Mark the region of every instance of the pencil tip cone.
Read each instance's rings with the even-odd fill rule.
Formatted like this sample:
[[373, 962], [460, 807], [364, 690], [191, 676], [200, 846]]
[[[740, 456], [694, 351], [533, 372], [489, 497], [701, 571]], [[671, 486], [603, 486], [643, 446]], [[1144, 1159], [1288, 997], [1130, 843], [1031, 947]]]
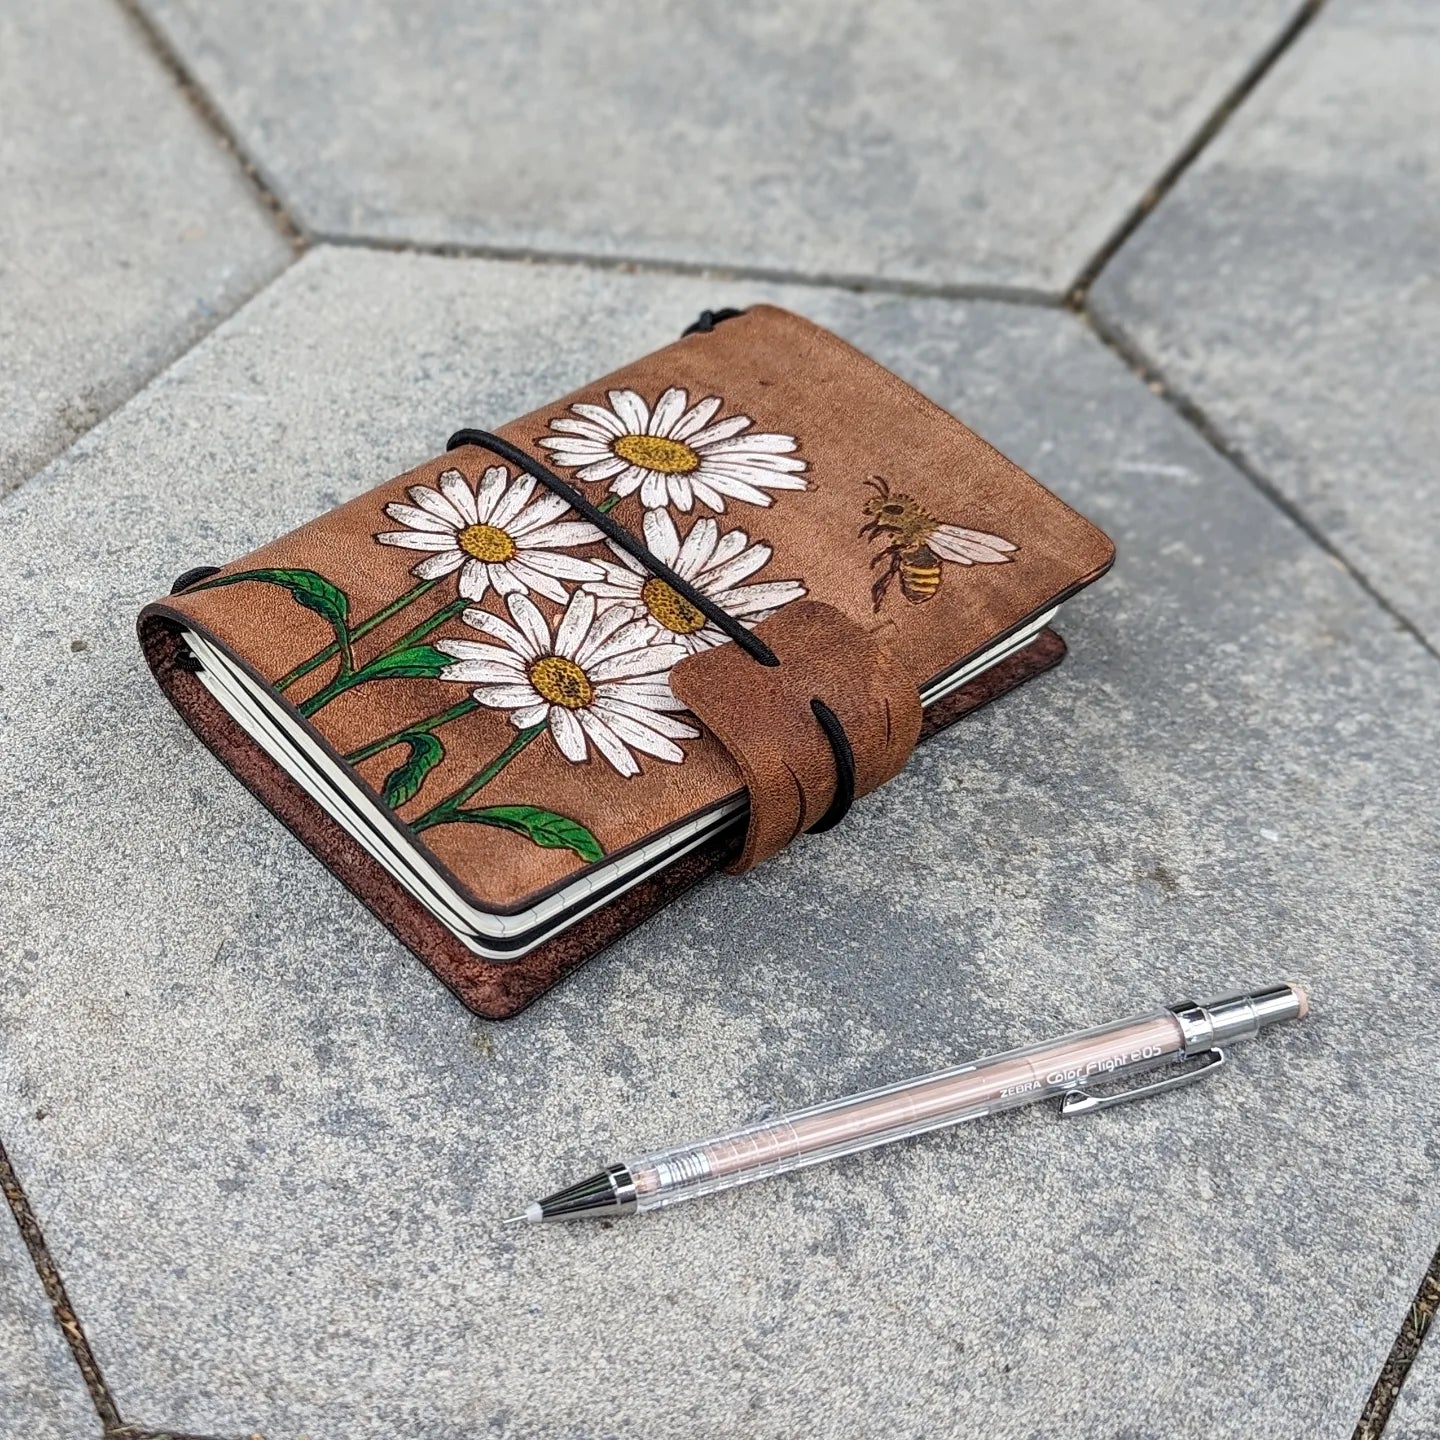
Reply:
[[512, 1225], [522, 1223], [539, 1223], [545, 1216], [539, 1203], [533, 1202], [524, 1211], [506, 1218], [502, 1223], [506, 1225]]

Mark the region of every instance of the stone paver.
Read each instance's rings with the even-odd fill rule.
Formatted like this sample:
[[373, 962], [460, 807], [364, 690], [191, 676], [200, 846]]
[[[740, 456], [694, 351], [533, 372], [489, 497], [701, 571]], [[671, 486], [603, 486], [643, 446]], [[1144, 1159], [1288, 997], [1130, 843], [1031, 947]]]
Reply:
[[264, 214], [233, 156], [226, 154], [142, 42], [135, 25], [112, 0], [49, 0], [43, 5], [9, 5], [0, 14], [0, 428], [0, 492], [35, 472], [289, 263], [289, 247]]
[[1333, 0], [1103, 275], [1092, 296], [1099, 315], [1127, 335], [1396, 607], [1440, 647], [1440, 485], [1436, 485], [1440, 432], [1440, 100], [1440, 8], [1426, 0]]
[[0, 1197], [0, 1440], [79, 1440], [100, 1434], [100, 1424], [70, 1353], [54, 1321], [50, 1307], [13, 1219]]
[[1297, 0], [1099, 0], [1083, 7], [967, 0], [953, 4], [740, 0], [717, 12], [685, 3], [478, 4], [461, 0], [398, 8], [378, 0], [311, 0], [298, 4], [141, 0], [250, 147], [291, 210], [320, 235], [489, 246], [924, 282], [1063, 290], [1296, 9]]
[[1440, 1349], [1433, 1332], [1423, 1344], [1406, 1379], [1384, 1432], [1384, 1440], [1440, 1440]]
[[[1440, 666], [1066, 313], [506, 264], [319, 250], [2, 508], [8, 555], [0, 601], [18, 632], [0, 661], [0, 768], [9, 825], [0, 831], [0, 988], [15, 1040], [0, 1056], [1, 1119], [123, 1413], [204, 1433], [372, 1437], [688, 1435], [1313, 1437], [1349, 1435], [1440, 1231], [1435, 1054], [1415, 1016], [1435, 1010], [1439, 822], [1433, 805]], [[1068, 665], [932, 745], [849, 821], [745, 877], [708, 884], [507, 1025], [470, 1018], [194, 741], [157, 692], [132, 642], [133, 612], [183, 566], [233, 555], [433, 451], [455, 425], [501, 420], [667, 339], [699, 309], [769, 296], [834, 325], [966, 417], [1116, 535], [1120, 567], [1067, 617]], [[1310, 986], [1314, 1019], [1248, 1047], [1214, 1087], [1072, 1123], [1036, 1111], [622, 1227], [515, 1233], [499, 1217], [583, 1164], [1133, 1009], [1280, 973]]]

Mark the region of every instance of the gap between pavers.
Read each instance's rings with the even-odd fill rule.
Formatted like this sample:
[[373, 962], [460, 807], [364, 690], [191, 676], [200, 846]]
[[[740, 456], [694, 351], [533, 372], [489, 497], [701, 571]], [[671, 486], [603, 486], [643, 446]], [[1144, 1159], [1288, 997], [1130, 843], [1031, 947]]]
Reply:
[[1384, 1440], [1440, 1440], [1440, 1347], [1436, 1335], [1436, 1322], [1432, 1319], [1429, 1333], [1422, 1343], [1410, 1371], [1401, 1387], [1383, 1434]]
[[1440, 652], [1440, 589], [1433, 581], [1440, 550], [1440, 488], [1433, 483], [1440, 428], [1434, 383], [1440, 361], [1440, 127], [1434, 123], [1435, 57], [1440, 51], [1440, 8], [1423, 0], [1332, 0], [1102, 275], [1089, 296], [1098, 320], [1146, 358], [1386, 601]]
[[41, 1283], [4, 1196], [0, 1194], [0, 1440], [79, 1440], [100, 1435], [101, 1423], [69, 1349], [62, 1336]]
[[48, 0], [43, 6], [9, 6], [0, 17], [0, 78], [7, 113], [0, 129], [0, 272], [5, 277], [0, 315], [0, 493], [21, 484], [291, 263], [292, 249], [264, 212], [238, 161], [221, 147], [144, 44], [132, 21], [110, 0]]
[[456, 2], [399, 11], [379, 0], [291, 8], [283, 25], [258, 27], [242, 0], [196, 8], [173, 0], [139, 2], [309, 234], [430, 245], [470, 245], [704, 265], [1060, 293], [1298, 8], [1296, 0], [1174, 0], [1165, 7], [1101, 0], [1082, 16], [1063, 7], [836, 3], [731, 4], [721, 24], [694, 7], [671, 3], [646, 16], [619, 0], [575, 8], [552, 3], [480, 11]]

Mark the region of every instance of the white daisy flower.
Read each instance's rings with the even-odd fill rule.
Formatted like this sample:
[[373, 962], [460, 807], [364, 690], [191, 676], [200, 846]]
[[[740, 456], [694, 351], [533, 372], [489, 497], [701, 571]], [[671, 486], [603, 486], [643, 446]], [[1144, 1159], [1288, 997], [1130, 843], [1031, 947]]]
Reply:
[[671, 386], [660, 397], [651, 411], [635, 390], [608, 391], [609, 407], [584, 403], [572, 404], [571, 414], [551, 421], [551, 429], [561, 433], [538, 440], [557, 465], [576, 470], [578, 479], [588, 482], [609, 481], [609, 493], [625, 497], [638, 490], [642, 504], [653, 511], [670, 504], [687, 513], [697, 501], [716, 512], [724, 511], [727, 497], [763, 506], [772, 504], [767, 490], [804, 490], [806, 462], [792, 455], [798, 444], [791, 435], [750, 432], [751, 418], [739, 414], [714, 422], [723, 400], [712, 395], [689, 407], [686, 389]]
[[407, 490], [413, 505], [396, 502], [385, 505], [385, 514], [409, 528], [375, 535], [379, 543], [433, 553], [412, 568], [412, 574], [423, 580], [435, 580], [459, 569], [458, 591], [463, 598], [479, 601], [490, 587], [502, 596], [535, 592], [563, 605], [569, 592], [560, 582], [599, 579], [605, 574], [598, 564], [559, 551], [601, 540], [603, 534], [587, 521], [558, 519], [570, 509], [564, 498], [547, 492], [532, 501], [537, 482], [529, 474], [512, 481], [505, 466], [488, 467], [473, 491], [460, 470], [448, 469], [439, 476], [437, 489], [416, 485]]
[[574, 764], [586, 761], [590, 742], [622, 777], [640, 773], [634, 751], [674, 764], [685, 757], [676, 740], [696, 737], [700, 732], [671, 713], [685, 709], [669, 688], [668, 671], [688, 652], [679, 644], [657, 643], [652, 625], [615, 608], [597, 617], [595, 599], [583, 591], [574, 592], [553, 634], [537, 607], [522, 593], [506, 597], [512, 623], [481, 609], [466, 610], [463, 621], [489, 638], [485, 641], [440, 640], [436, 647], [456, 661], [441, 672], [441, 678], [473, 684], [472, 697], [483, 706], [510, 711], [512, 724], [519, 730], [546, 723], [561, 753]]
[[[792, 580], [747, 585], [742, 583], [768, 563], [773, 550], [766, 543], [751, 543], [745, 532], [734, 528], [722, 536], [715, 521], [708, 516], [697, 519], [682, 544], [675, 524], [666, 510], [649, 510], [644, 517], [645, 544], [654, 555], [730, 615], [751, 627], [775, 613], [783, 604], [805, 597], [805, 586]], [[649, 617], [661, 640], [682, 645], [689, 654], [724, 643], [729, 638], [665, 581], [651, 574], [641, 563], [612, 545], [622, 564], [600, 560], [606, 574], [602, 580], [586, 582], [583, 588], [598, 598], [602, 612], [621, 607], [634, 618]]]

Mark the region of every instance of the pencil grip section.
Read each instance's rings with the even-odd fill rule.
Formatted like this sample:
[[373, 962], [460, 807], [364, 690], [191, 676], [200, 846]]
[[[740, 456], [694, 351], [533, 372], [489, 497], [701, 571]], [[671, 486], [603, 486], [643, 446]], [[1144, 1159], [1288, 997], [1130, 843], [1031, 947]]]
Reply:
[[758, 1122], [730, 1134], [697, 1141], [625, 1162], [635, 1186], [636, 1209], [644, 1212], [788, 1172], [1084, 1088], [1094, 1079], [1135, 1074], [1182, 1057], [1185, 1041], [1175, 1016], [1166, 1010], [1093, 1029], [806, 1109], [784, 1117]]
[[[636, 1209], [641, 1213], [683, 1201], [710, 1195], [739, 1185], [776, 1176], [829, 1157], [807, 1153], [788, 1119], [758, 1123], [728, 1135], [682, 1145], [626, 1163], [636, 1187]], [[849, 1152], [837, 1149], [836, 1155]]]

